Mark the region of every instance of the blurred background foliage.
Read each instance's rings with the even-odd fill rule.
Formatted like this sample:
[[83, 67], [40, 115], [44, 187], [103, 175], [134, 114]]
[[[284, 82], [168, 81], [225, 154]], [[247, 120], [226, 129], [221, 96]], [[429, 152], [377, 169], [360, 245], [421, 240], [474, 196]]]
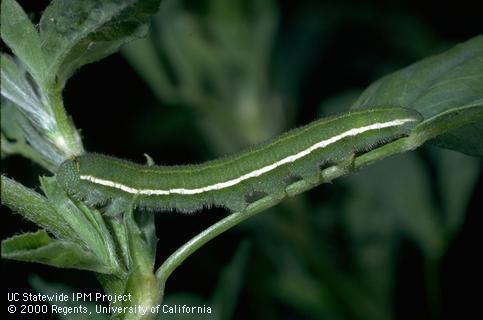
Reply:
[[[345, 111], [365, 87], [384, 75], [481, 33], [479, 12], [469, 0], [453, 3], [402, 1], [379, 1], [163, 0], [159, 14], [153, 20], [150, 36], [125, 46], [121, 53], [84, 68], [68, 83], [64, 95], [67, 109], [82, 132], [86, 149], [144, 162], [144, 152], [161, 165], [201, 162], [264, 140], [290, 128], [326, 115]], [[209, 243], [175, 272], [168, 282], [166, 303], [214, 306], [217, 319], [445, 319], [462, 318], [479, 310], [477, 293], [481, 283], [481, 262], [476, 262], [481, 237], [482, 160], [434, 147], [425, 147], [414, 152], [387, 159], [350, 176], [307, 192], [253, 218]], [[94, 278], [84, 272], [53, 269], [45, 266], [2, 260], [2, 274], [13, 279], [19, 291], [49, 291], [49, 282], [61, 283], [82, 292], [101, 291]], [[193, 215], [157, 213], [158, 257], [160, 262], [187, 240], [225, 215], [222, 209], [212, 209]], [[30, 186], [36, 186], [41, 170], [18, 156], [2, 161], [2, 171]], [[34, 227], [15, 216], [5, 214], [2, 218], [2, 237]], [[27, 11], [40, 12], [48, 1], [19, 1]]]

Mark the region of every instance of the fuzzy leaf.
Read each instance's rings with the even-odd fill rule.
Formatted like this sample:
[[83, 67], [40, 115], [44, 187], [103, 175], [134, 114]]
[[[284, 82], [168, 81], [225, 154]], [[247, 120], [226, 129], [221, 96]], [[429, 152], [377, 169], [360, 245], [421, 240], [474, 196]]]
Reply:
[[107, 265], [112, 264], [113, 270], [117, 267], [114, 246], [105, 225], [99, 212], [92, 209], [84, 208], [85, 210], [75, 204], [60, 187], [54, 177], [42, 177], [40, 180], [42, 188], [52, 206], [56, 211], [61, 213], [66, 225], [70, 226], [75, 231], [78, 238], [77, 242], [84, 247], [90, 250], [101, 260]]
[[110, 267], [110, 273], [119, 273], [120, 271], [115, 254], [115, 250], [112, 241], [99, 213], [93, 210], [92, 212], [87, 209], [83, 211], [78, 207], [67, 197], [65, 193], [57, 184], [55, 178], [41, 178], [41, 182], [42, 188], [47, 198], [29, 189], [9, 178], [1, 176], [1, 188], [2, 204], [9, 207], [33, 222], [44, 228], [61, 240], [63, 244], [65, 242], [71, 243], [92, 253], [98, 261], [102, 261], [105, 268]]
[[2, 176], [1, 179], [1, 198], [2, 204], [7, 206], [27, 219], [46, 229], [57, 237], [65, 239], [76, 239], [76, 233], [70, 226], [66, 224], [64, 220], [51, 205], [47, 199], [36, 192], [9, 178]]
[[147, 24], [151, 15], [157, 12], [160, 0], [85, 0], [81, 1], [53, 0], [40, 19], [40, 31], [42, 46], [45, 56], [51, 57], [48, 69], [52, 76], [57, 75], [61, 85], [81, 66], [101, 59], [116, 51], [120, 45], [132, 39], [144, 36], [147, 32]]
[[35, 90], [26, 78], [25, 70], [19, 65], [9, 56], [5, 54], [1, 54], [1, 92], [2, 96], [16, 104], [21, 112], [25, 114], [26, 117], [37, 121], [38, 125], [51, 126], [51, 122], [47, 114], [43, 110], [42, 103]]
[[2, 0], [1, 9], [1, 36], [3, 40], [12, 50], [15, 54], [25, 65], [34, 78], [40, 80], [44, 76], [45, 70], [45, 62], [41, 47], [39, 35], [37, 31], [28, 17], [18, 3], [14, 0]]
[[108, 273], [109, 269], [104, 266], [93, 254], [85, 250], [79, 246], [71, 242], [52, 239], [45, 230], [40, 230], [34, 233], [26, 233], [12, 237], [3, 241], [1, 245], [3, 258], [8, 259], [31, 262], [35, 262], [49, 265], [61, 268], [70, 268], [88, 270], [103, 273]]
[[[0, 120], [1, 126], [1, 131], [3, 135], [5, 135], [8, 139], [16, 141], [23, 141], [24, 139], [21, 129], [17, 124], [16, 118], [17, 116], [17, 111], [15, 105], [9, 100], [2, 98], [0, 110], [1, 114]], [[2, 146], [3, 149], [3, 143]]]

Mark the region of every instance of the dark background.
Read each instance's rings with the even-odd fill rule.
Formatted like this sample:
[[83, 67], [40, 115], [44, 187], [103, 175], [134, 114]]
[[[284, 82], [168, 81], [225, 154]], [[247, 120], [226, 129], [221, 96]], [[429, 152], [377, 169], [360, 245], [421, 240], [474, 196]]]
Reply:
[[[280, 16], [269, 66], [270, 91], [284, 91], [280, 96], [290, 101], [292, 111], [287, 113], [286, 127], [304, 124], [320, 116], [325, 101], [342, 93], [361, 90], [379, 77], [432, 54], [440, 52], [481, 33], [481, 14], [476, 1], [433, 2], [429, 1], [279, 1]], [[105, 153], [142, 162], [146, 153], [165, 164], [201, 162], [217, 156], [217, 152], [205, 137], [197, 122], [199, 113], [188, 104], [163, 102], [158, 99], [121, 54], [115, 54], [99, 62], [82, 68], [68, 83], [64, 93], [64, 101], [68, 112], [81, 132], [87, 150]], [[269, 288], [277, 279], [271, 277], [275, 269], [273, 259], [266, 256], [271, 249], [260, 234], [267, 219], [277, 219], [276, 209], [266, 213], [270, 218], [259, 217], [220, 236], [191, 257], [173, 275], [167, 285], [167, 293], [189, 292], [204, 299], [211, 296], [223, 267], [229, 263], [240, 242], [250, 238], [251, 249], [236, 310], [236, 319], [301, 319], [312, 318], [343, 319], [347, 316], [337, 311], [310, 315], [279, 298]], [[477, 292], [481, 289], [481, 272], [483, 265], [478, 260], [481, 242], [483, 180], [480, 161], [479, 180], [469, 195], [463, 227], [450, 242], [439, 269], [441, 304], [438, 317], [445, 319], [459, 319], [482, 314]], [[414, 239], [398, 234], [394, 251], [396, 275], [392, 296], [391, 316], [395, 319], [426, 319], [432, 315], [431, 299], [426, 293], [423, 253]], [[86, 272], [50, 268], [43, 265], [1, 260], [3, 287], [18, 291], [31, 291], [31, 275], [37, 275], [48, 282], [63, 283], [81, 292], [102, 291], [94, 277]], [[157, 213], [158, 257], [160, 262], [187, 240], [225, 215], [224, 210], [214, 209], [191, 215]], [[332, 238], [318, 244], [321, 251], [327, 249], [341, 260], [337, 266], [341, 274], [351, 273], [351, 250], [344, 227], [336, 224]], [[20, 157], [11, 157], [2, 162], [2, 172], [31, 187], [37, 186], [37, 177], [44, 171]], [[338, 181], [320, 191], [310, 191], [306, 197], [308, 202], [345, 201], [340, 193], [351, 194], [351, 181]], [[9, 212], [3, 207], [1, 238], [36, 229], [32, 224]], [[431, 171], [433, 149], [426, 147], [414, 153], [428, 168], [429, 176], [438, 174]], [[19, 1], [27, 12], [40, 13], [49, 1]], [[203, 1], [186, 3], [187, 10], [202, 16], [206, 11]], [[278, 259], [283, 259], [284, 238], [275, 236]], [[435, 192], [435, 202], [446, 195]]]

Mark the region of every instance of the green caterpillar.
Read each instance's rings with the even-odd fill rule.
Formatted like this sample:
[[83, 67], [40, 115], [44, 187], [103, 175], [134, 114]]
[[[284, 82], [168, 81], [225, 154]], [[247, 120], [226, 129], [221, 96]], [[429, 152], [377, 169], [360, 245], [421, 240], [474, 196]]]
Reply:
[[104, 155], [88, 153], [68, 160], [61, 164], [57, 173], [57, 180], [67, 193], [74, 198], [87, 201], [90, 205], [103, 204], [110, 204], [112, 208], [120, 208], [132, 202], [137, 207], [161, 210], [176, 210], [184, 212], [193, 212], [204, 207], [217, 206], [225, 207], [233, 211], [239, 211], [255, 200], [268, 195], [283, 198], [287, 186], [297, 180], [317, 181], [322, 166], [334, 165], [342, 162], [357, 153], [365, 152], [383, 144], [408, 135], [414, 126], [421, 121], [421, 115], [412, 109], [398, 108], [382, 108], [351, 112], [337, 116], [320, 119], [308, 125], [287, 132], [275, 139], [250, 148], [239, 153], [197, 165], [173, 166], [151, 166], [139, 164]]

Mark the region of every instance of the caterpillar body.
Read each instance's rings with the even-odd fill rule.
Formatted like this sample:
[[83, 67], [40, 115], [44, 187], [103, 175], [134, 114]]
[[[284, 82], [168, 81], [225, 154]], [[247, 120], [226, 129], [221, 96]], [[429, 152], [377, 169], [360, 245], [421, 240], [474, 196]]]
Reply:
[[204, 207], [217, 206], [225, 207], [233, 211], [241, 211], [254, 199], [269, 195], [282, 198], [288, 185], [300, 179], [312, 181], [317, 180], [322, 166], [338, 164], [354, 154], [368, 151], [380, 145], [408, 135], [414, 126], [422, 120], [420, 114], [413, 110], [399, 107], [391, 107], [351, 112], [337, 116], [320, 119], [302, 127], [290, 131], [274, 139], [229, 156], [200, 164], [177, 166], [153, 166], [143, 165], [100, 154], [87, 153], [67, 160], [60, 165], [57, 174], [57, 180], [68, 194], [77, 199], [84, 200], [93, 205], [100, 204], [117, 204], [121, 206], [131, 203], [138, 207], [159, 210], [176, 210], [184, 212], [193, 212]]

